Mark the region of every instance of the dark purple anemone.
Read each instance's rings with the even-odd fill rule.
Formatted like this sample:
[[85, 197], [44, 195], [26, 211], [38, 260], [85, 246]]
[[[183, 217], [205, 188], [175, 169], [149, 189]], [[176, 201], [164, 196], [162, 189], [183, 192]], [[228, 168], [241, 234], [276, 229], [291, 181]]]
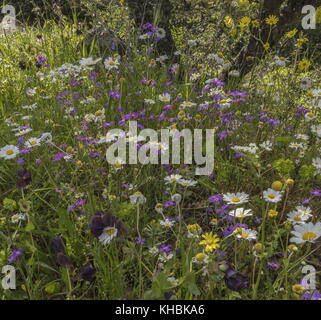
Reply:
[[247, 276], [243, 274], [238, 271], [234, 270], [230, 268], [230, 269], [227, 270], [225, 275], [225, 279], [227, 286], [230, 290], [236, 291], [240, 291], [244, 289], [248, 288], [248, 281], [249, 281]]
[[120, 234], [124, 232], [125, 230], [123, 226], [122, 222], [113, 215], [109, 213], [104, 214], [104, 212], [98, 210], [92, 218], [91, 223], [89, 227], [94, 236], [98, 238], [106, 227], [113, 227], [117, 228], [117, 229]]

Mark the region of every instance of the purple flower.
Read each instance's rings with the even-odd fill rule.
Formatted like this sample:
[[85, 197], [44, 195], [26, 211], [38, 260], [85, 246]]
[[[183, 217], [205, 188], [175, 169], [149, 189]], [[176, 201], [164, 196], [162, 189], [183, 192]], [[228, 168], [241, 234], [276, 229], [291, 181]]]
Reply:
[[312, 190], [310, 193], [315, 196], [321, 196], [321, 190], [317, 189], [316, 190]]
[[145, 238], [142, 238], [138, 237], [136, 241], [137, 244], [144, 245], [145, 243]]
[[280, 263], [274, 262], [270, 262], [272, 263], [268, 263], [267, 266], [268, 268], [273, 269], [278, 269], [280, 267]]
[[11, 255], [8, 259], [8, 262], [11, 263], [17, 260], [17, 259], [22, 253], [22, 248], [18, 248], [17, 250], [12, 250], [12, 254]]
[[307, 293], [304, 293], [301, 297], [302, 299], [315, 300], [321, 300], [321, 293], [317, 291], [315, 291], [311, 294]]
[[110, 92], [109, 90], [109, 95], [113, 98], [118, 99], [122, 96], [121, 95], [117, 90], [111, 90]]
[[221, 201], [223, 200], [223, 196], [219, 194], [215, 194], [217, 195], [214, 195], [208, 198], [209, 202], [214, 203], [216, 205], [220, 205]]
[[171, 251], [171, 247], [173, 246], [170, 245], [161, 245], [159, 249], [159, 251], [162, 251], [167, 252]]
[[61, 159], [67, 155], [66, 153], [62, 152], [61, 153], [57, 153], [54, 157], [54, 161], [60, 161]]

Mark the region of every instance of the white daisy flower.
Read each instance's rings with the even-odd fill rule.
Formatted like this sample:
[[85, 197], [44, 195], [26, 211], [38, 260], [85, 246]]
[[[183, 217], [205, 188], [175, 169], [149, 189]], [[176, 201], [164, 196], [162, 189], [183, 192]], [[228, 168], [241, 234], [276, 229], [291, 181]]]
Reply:
[[314, 113], [310, 112], [309, 112], [305, 114], [305, 120], [308, 121], [314, 120], [316, 117], [316, 115]]
[[303, 145], [304, 146], [302, 143], [294, 142], [292, 143], [290, 143], [289, 147], [293, 149], [298, 150], [303, 149]]
[[116, 159], [115, 163], [114, 164], [114, 168], [117, 170], [115, 171], [122, 169], [122, 168], [125, 163], [125, 161], [121, 159]]
[[197, 181], [191, 180], [181, 179], [178, 183], [183, 186], [186, 187], [191, 187], [196, 185], [197, 183]]
[[105, 58], [104, 65], [107, 70], [115, 69], [118, 69], [119, 64], [119, 60], [117, 59], [113, 59], [112, 57], [110, 57], [106, 59]]
[[159, 100], [163, 102], [170, 102], [171, 98], [171, 97], [169, 93], [166, 93], [159, 95]]
[[104, 108], [100, 110], [98, 110], [96, 111], [94, 115], [95, 115], [95, 122], [103, 122], [105, 119], [105, 110]]
[[19, 149], [16, 146], [12, 145], [8, 145], [6, 146], [1, 148], [0, 151], [0, 158], [3, 158], [7, 160], [15, 158], [19, 153]]
[[33, 130], [30, 128], [20, 129], [18, 128], [12, 131], [17, 131], [19, 132], [15, 133], [15, 136], [19, 137], [20, 136], [25, 135]]
[[276, 191], [270, 188], [269, 189], [263, 192], [263, 196], [265, 200], [265, 201], [269, 202], [276, 203], [282, 200], [282, 192], [280, 191]]
[[251, 212], [253, 211], [250, 209], [245, 210], [244, 208], [237, 208], [237, 209], [230, 211], [229, 214], [230, 215], [236, 218], [243, 218], [248, 217], [254, 215]]
[[237, 192], [239, 193], [229, 193], [223, 194], [223, 200], [227, 202], [229, 204], [240, 204], [245, 203], [249, 201], [249, 195], [245, 193], [241, 192]]
[[287, 217], [289, 217], [286, 219], [294, 224], [303, 224], [312, 216], [310, 215], [303, 215], [296, 211], [291, 211], [293, 212], [288, 213]]
[[25, 219], [25, 215], [23, 214], [16, 214], [11, 217], [11, 222], [13, 223], [17, 223], [21, 220], [24, 220]]
[[321, 222], [314, 224], [311, 222], [304, 224], [303, 225], [299, 224], [294, 225], [294, 230], [290, 233], [294, 234], [292, 238], [290, 238], [290, 242], [300, 244], [306, 242], [315, 242], [321, 235]]
[[311, 214], [312, 211], [310, 207], [298, 206], [296, 207], [296, 211], [300, 213], [300, 214], [304, 216], [305, 215], [313, 216]]
[[165, 178], [164, 180], [166, 181], [165, 184], [174, 183], [176, 183], [180, 181], [182, 177], [183, 176], [176, 174], [171, 175], [166, 177]]
[[91, 114], [86, 114], [85, 117], [85, 121], [87, 122], [91, 122], [95, 121], [96, 118], [95, 115], [90, 113]]
[[101, 235], [99, 236], [98, 240], [104, 244], [106, 244], [110, 243], [113, 238], [117, 236], [118, 231], [117, 228], [113, 227], [105, 227]]
[[190, 108], [196, 106], [196, 103], [194, 103], [190, 101], [186, 101], [182, 102], [180, 106], [184, 109], [186, 108]]
[[24, 147], [30, 148], [38, 146], [42, 145], [41, 144], [41, 140], [38, 138], [31, 138], [27, 140], [24, 145], [26, 146]]
[[238, 233], [234, 236], [239, 239], [251, 240], [255, 240], [257, 235], [257, 232], [258, 231], [249, 229], [241, 228], [241, 232]]
[[304, 140], [305, 141], [309, 140], [309, 136], [304, 134], [298, 134], [294, 137], [296, 137], [296, 139], [300, 140]]
[[173, 226], [175, 222], [167, 218], [164, 220], [160, 220], [160, 224], [163, 226], [168, 228], [173, 227]]
[[312, 164], [315, 168], [320, 169], [321, 169], [321, 158], [315, 158], [312, 160]]

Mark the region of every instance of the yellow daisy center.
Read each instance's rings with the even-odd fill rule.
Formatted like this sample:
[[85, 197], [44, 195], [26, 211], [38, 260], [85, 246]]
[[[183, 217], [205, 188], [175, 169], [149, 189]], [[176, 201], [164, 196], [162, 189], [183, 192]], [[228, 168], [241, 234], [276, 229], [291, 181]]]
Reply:
[[274, 194], [270, 194], [269, 193], [268, 198], [273, 199], [275, 198], [275, 195]]
[[11, 149], [10, 149], [6, 151], [6, 155], [8, 155], [9, 156], [14, 154], [14, 151]]
[[231, 201], [237, 203], [241, 201], [241, 199], [236, 197], [235, 197], [231, 199]]
[[108, 229], [105, 231], [108, 236], [112, 236], [116, 231], [115, 229]]
[[307, 241], [315, 239], [317, 235], [315, 233], [311, 232], [305, 232], [302, 238], [302, 239]]

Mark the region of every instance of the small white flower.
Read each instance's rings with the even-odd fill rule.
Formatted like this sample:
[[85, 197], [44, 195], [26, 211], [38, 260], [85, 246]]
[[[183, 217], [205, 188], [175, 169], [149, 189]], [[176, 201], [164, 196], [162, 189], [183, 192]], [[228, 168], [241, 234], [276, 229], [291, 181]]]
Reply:
[[117, 228], [113, 227], [105, 227], [102, 233], [99, 237], [98, 240], [104, 244], [106, 244], [110, 243], [113, 238], [117, 236], [118, 231]]
[[16, 214], [11, 217], [11, 222], [13, 223], [17, 223], [21, 220], [24, 220], [25, 219], [25, 215], [23, 214]]
[[237, 209], [230, 211], [229, 214], [230, 215], [237, 218], [244, 218], [250, 216], [254, 215], [251, 212], [253, 211], [250, 209], [245, 210], [244, 208], [237, 208]]
[[6, 146], [1, 148], [0, 151], [0, 158], [3, 158], [7, 160], [15, 158], [19, 153], [19, 149], [16, 146], [12, 145], [8, 145]]
[[296, 207], [296, 211], [300, 213], [300, 214], [304, 216], [305, 215], [313, 216], [311, 214], [312, 211], [310, 207], [298, 206]]
[[165, 182], [166, 180], [165, 184], [174, 183], [176, 183], [180, 181], [182, 177], [183, 176], [176, 174], [175, 174], [165, 177]]
[[192, 187], [196, 185], [197, 183], [197, 181], [192, 180], [180, 179], [178, 183], [184, 187]]
[[245, 193], [241, 192], [237, 192], [239, 193], [229, 193], [223, 194], [223, 200], [227, 202], [229, 204], [240, 204], [245, 203], [249, 201], [249, 195]]
[[315, 158], [312, 160], [312, 164], [315, 168], [320, 169], [321, 169], [321, 158]]
[[173, 226], [175, 222], [167, 218], [164, 220], [160, 220], [160, 224], [165, 227], [168, 228], [174, 227]]
[[294, 137], [296, 137], [296, 139], [300, 140], [304, 140], [305, 141], [309, 140], [309, 136], [308, 136], [304, 134], [298, 134]]
[[265, 201], [269, 202], [276, 203], [282, 200], [282, 192], [280, 191], [276, 191], [270, 188], [269, 189], [263, 192], [263, 196], [265, 200]]
[[30, 148], [37, 147], [35, 146], [40, 146], [40, 144], [41, 140], [37, 138], [32, 138], [28, 139], [25, 143], [25, 147]]
[[110, 57], [106, 59], [105, 58], [104, 65], [107, 70], [115, 69], [118, 69], [119, 64], [119, 60], [118, 59], [114, 59]]
[[91, 114], [86, 114], [85, 117], [85, 121], [87, 122], [91, 122], [95, 121], [96, 117], [95, 115], [90, 113]]
[[249, 229], [242, 228], [242, 230], [241, 232], [236, 234], [236, 238], [240, 239], [251, 240], [255, 240], [257, 235], [257, 231]]
[[171, 98], [171, 97], [169, 93], [166, 93], [159, 95], [159, 100], [163, 102], [170, 102]]
[[303, 215], [300, 213], [296, 211], [291, 211], [293, 212], [288, 213], [287, 217], [289, 217], [286, 219], [294, 224], [303, 224], [312, 216], [310, 215]]

